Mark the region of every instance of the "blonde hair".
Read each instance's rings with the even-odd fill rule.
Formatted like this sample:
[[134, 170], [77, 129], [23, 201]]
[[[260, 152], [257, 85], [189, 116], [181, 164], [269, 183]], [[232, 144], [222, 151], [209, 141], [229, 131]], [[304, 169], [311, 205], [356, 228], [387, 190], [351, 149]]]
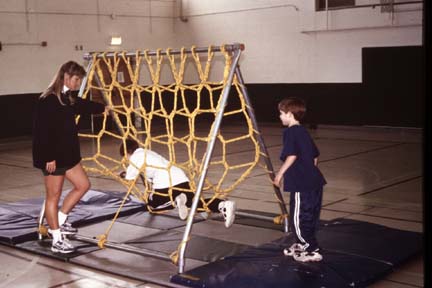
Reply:
[[77, 76], [82, 79], [86, 74], [85, 69], [79, 64], [73, 61], [68, 61], [62, 65], [56, 74], [46, 90], [40, 95], [40, 98], [44, 98], [49, 95], [54, 94], [57, 96], [61, 104], [65, 105], [61, 98], [61, 93], [64, 83], [64, 74], [66, 73], [71, 76]]

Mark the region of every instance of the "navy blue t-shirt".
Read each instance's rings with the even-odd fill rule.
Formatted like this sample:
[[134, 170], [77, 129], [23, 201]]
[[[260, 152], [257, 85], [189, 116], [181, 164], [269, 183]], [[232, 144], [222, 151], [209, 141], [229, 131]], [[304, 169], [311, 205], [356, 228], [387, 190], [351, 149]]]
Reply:
[[293, 164], [288, 168], [284, 175], [284, 191], [291, 192], [305, 192], [313, 190], [326, 184], [326, 181], [318, 168], [314, 164], [314, 158], [319, 157], [319, 152], [314, 142], [306, 129], [300, 125], [295, 125], [284, 129], [283, 138], [283, 146], [280, 158], [282, 161], [286, 161], [287, 156], [294, 155], [297, 157]]

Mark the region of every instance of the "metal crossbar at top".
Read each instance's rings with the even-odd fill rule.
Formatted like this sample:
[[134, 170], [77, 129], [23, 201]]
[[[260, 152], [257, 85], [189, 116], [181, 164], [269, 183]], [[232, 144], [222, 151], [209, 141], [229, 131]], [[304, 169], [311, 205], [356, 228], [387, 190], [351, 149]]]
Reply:
[[[245, 48], [244, 44], [238, 43], [232, 44], [227, 44], [220, 46], [201, 47], [197, 48], [181, 49], [177, 49], [169, 50], [169, 54], [174, 55], [184, 53], [190, 54], [194, 52], [200, 53], [204, 53], [213, 52], [219, 52], [223, 49], [230, 52], [234, 52], [238, 50], [243, 51]], [[121, 51], [117, 52], [107, 52], [109, 53], [92, 52], [84, 54], [84, 60], [92, 60], [94, 53], [99, 54], [95, 57], [99, 58], [106, 57], [111, 58], [117, 55], [122, 55]], [[138, 53], [139, 56], [143, 56], [146, 54], [150, 56], [163, 55], [168, 55], [167, 50], [163, 50], [149, 51], [144, 50]], [[138, 55], [134, 52], [126, 52], [124, 55], [127, 57], [133, 57]]]

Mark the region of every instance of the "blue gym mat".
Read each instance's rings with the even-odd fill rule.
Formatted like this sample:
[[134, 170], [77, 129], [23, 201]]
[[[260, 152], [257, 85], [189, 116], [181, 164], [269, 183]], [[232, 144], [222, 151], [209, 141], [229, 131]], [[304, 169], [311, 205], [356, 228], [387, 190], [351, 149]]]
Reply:
[[294, 241], [292, 234], [262, 246], [250, 248], [240, 253], [199, 267], [171, 277], [171, 282], [191, 287], [222, 288], [250, 288], [271, 287], [308, 288], [365, 287], [380, 278], [411, 257], [422, 251], [422, 234], [394, 229], [370, 223], [346, 219], [338, 219], [330, 222], [322, 221], [318, 236], [318, 240], [322, 249], [323, 261], [313, 263], [300, 263], [287, 256], [282, 255], [283, 248], [290, 246]]
[[[163, 269], [164, 273], [155, 275], [147, 273], [150, 267], [142, 267], [133, 263], [129, 263], [135, 269], [133, 274], [129, 266], [113, 269], [119, 256], [128, 259], [133, 256], [136, 261], [152, 261], [147, 257], [122, 251], [100, 250], [97, 246], [77, 241], [73, 244], [79, 248], [73, 255], [61, 256], [52, 255], [49, 248], [50, 240], [37, 241], [37, 222], [43, 198], [0, 205], [0, 243], [62, 260], [73, 261], [80, 264], [111, 273], [157, 283], [162, 283], [166, 286], [178, 286], [218, 288], [277, 288], [282, 287], [297, 288], [311, 288], [364, 287], [381, 278], [408, 259], [422, 251], [423, 238], [421, 233], [398, 230], [375, 224], [347, 219], [320, 222], [320, 228], [317, 236], [322, 249], [323, 261], [316, 263], [300, 263], [282, 254], [283, 248], [290, 246], [294, 241], [292, 233], [274, 241], [256, 247], [235, 243], [236, 235], [232, 235], [233, 242], [218, 240], [210, 234], [205, 236], [192, 235], [185, 263], [195, 263], [184, 273], [176, 275], [177, 266], [160, 260], [151, 262], [158, 267], [151, 267], [151, 271]], [[152, 229], [158, 233], [129, 239], [124, 242], [131, 246], [162, 252], [171, 252], [175, 250], [182, 236], [181, 228], [186, 223], [168, 215], [161, 216], [149, 215], [143, 203], [131, 197], [126, 202], [122, 210], [119, 222], [126, 226]], [[102, 220], [111, 220], [123, 200], [124, 193], [96, 191], [91, 190], [82, 199], [72, 212], [69, 221], [78, 227], [85, 224], [102, 225]], [[239, 217], [236, 221], [236, 229], [227, 231], [241, 233], [243, 227], [250, 226], [260, 227], [257, 231], [278, 229], [272, 224], [266, 224], [261, 221]], [[112, 265], [107, 265], [106, 257], [112, 256]], [[254, 233], [250, 227], [244, 233]]]
[[[36, 198], [18, 202], [0, 204], [0, 242], [6, 244], [13, 245], [37, 239], [38, 218], [44, 198]], [[125, 194], [121, 193], [104, 191], [89, 190], [82, 198], [69, 215], [68, 221], [76, 226], [78, 226], [96, 221], [111, 219], [119, 208]], [[126, 202], [119, 215], [128, 215], [140, 211], [147, 211], [146, 205], [142, 202], [130, 197]], [[60, 202], [61, 203], [64, 196], [69, 192], [64, 190]]]

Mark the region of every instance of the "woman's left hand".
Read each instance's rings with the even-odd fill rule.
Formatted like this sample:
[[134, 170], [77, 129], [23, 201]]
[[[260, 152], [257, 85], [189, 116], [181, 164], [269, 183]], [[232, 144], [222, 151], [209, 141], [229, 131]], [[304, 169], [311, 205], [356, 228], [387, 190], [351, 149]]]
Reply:
[[56, 170], [56, 161], [54, 160], [50, 162], [48, 162], [47, 161], [46, 166], [45, 168], [47, 172], [52, 173]]

